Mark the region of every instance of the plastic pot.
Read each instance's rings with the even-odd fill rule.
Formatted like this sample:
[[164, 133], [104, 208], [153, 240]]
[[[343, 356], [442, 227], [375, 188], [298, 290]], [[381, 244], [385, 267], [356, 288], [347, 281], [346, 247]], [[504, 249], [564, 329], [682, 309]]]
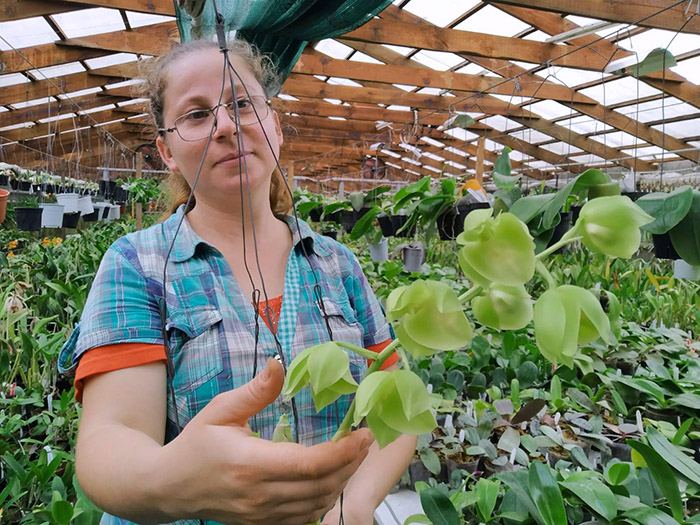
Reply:
[[408, 221], [408, 215], [388, 215], [384, 214], [377, 217], [382, 232], [385, 237], [412, 237], [415, 232], [415, 225], [412, 227], [399, 232], [399, 231]]
[[447, 466], [445, 463], [441, 463], [441, 471], [437, 476], [426, 469], [422, 461], [419, 459], [414, 458], [409, 465], [409, 469], [411, 488], [415, 490], [415, 483], [419, 481], [428, 482], [429, 478], [434, 478], [439, 482], [445, 483], [449, 480]]
[[357, 220], [355, 212], [352, 210], [342, 210], [341, 217], [341, 223], [344, 230], [348, 233], [352, 230]]
[[31, 183], [28, 181], [20, 181], [19, 184], [19, 189], [22, 191], [30, 191], [31, 187]]
[[17, 190], [19, 187], [19, 181], [18, 181], [15, 179], [11, 179], [10, 182], [10, 186], [12, 190]]
[[77, 210], [82, 216], [87, 215], [93, 213], [94, 209], [92, 202], [92, 197], [88, 196], [78, 198], [77, 206]]
[[468, 214], [477, 209], [489, 209], [491, 204], [483, 202], [473, 202], [471, 203], [458, 203], [455, 207], [449, 208], [438, 217], [437, 222], [438, 232], [441, 240], [454, 240], [459, 234], [463, 232], [464, 226], [464, 220]]
[[380, 242], [376, 244], [369, 244], [370, 256], [373, 262], [383, 262], [388, 260], [388, 238], [382, 238]]
[[63, 222], [62, 227], [66, 228], [70, 228], [74, 229], [78, 227], [78, 224], [81, 216], [80, 212], [74, 212], [70, 213], [64, 213], [63, 218]]
[[64, 213], [70, 213], [80, 211], [79, 206], [79, 200], [80, 196], [76, 193], [63, 193], [57, 195], [56, 198], [58, 203], [64, 206]]
[[113, 205], [109, 207], [108, 218], [110, 220], [115, 220], [120, 218], [120, 206], [118, 205]]
[[696, 267], [692, 266], [681, 259], [682, 260], [674, 260], [674, 277], [677, 278], [692, 280], [700, 280], [700, 267]]
[[425, 259], [425, 247], [419, 244], [415, 245], [407, 245], [402, 250], [403, 267], [404, 271], [413, 272], [423, 272], [423, 263]]
[[0, 186], [7, 186], [9, 182], [9, 176], [7, 175], [0, 175]]
[[[570, 230], [572, 222], [571, 221], [572, 212], [560, 212], [560, 222], [554, 229], [552, 237], [547, 245], [548, 248], [552, 246], [556, 243], [560, 241], [564, 234]], [[565, 248], [563, 247], [553, 253], [563, 253]]]
[[39, 206], [44, 209], [41, 219], [41, 227], [46, 228], [60, 228], [63, 224], [64, 206], [61, 204], [44, 203]]
[[4, 222], [6, 215], [6, 209], [9, 196], [10, 192], [9, 191], [0, 189], [0, 223]]
[[652, 235], [654, 247], [654, 253], [657, 258], [662, 259], [678, 260], [680, 257], [673, 246], [671, 240], [669, 233], [665, 233], [660, 235]]
[[337, 240], [337, 231], [333, 230], [322, 231], [322, 235], [329, 237], [335, 240]]
[[321, 215], [322, 211], [320, 207], [319, 207], [312, 209], [309, 213], [309, 219], [314, 222], [319, 222], [321, 218]]
[[82, 216], [85, 223], [86, 222], [95, 222], [98, 220], [98, 216], [100, 211], [99, 208], [95, 208], [91, 213], [86, 214]]
[[18, 229], [24, 231], [38, 231], [41, 229], [43, 208], [25, 207], [16, 207], [15, 212], [16, 220]]

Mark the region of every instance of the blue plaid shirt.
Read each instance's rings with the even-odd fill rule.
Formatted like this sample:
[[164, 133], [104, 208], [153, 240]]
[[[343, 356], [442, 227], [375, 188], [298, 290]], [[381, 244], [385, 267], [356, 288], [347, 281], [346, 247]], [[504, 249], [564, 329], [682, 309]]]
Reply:
[[[222, 254], [196, 234], [185, 219], [175, 240], [169, 261], [165, 288], [168, 315], [166, 321], [174, 370], [174, 389], [180, 425], [184, 427], [215, 395], [241, 386], [252, 378], [255, 342], [255, 308], [241, 290]], [[386, 341], [393, 335], [380, 306], [356, 259], [348, 248], [331, 239], [317, 234], [302, 220], [298, 231], [294, 218], [286, 217], [293, 239], [286, 270], [283, 299], [277, 334], [287, 364], [305, 348], [329, 340], [328, 330], [314, 296], [314, 285], [318, 283], [329, 326], [334, 339], [366, 347]], [[163, 264], [185, 207], [161, 223], [120, 238], [106, 252], [92, 286], [80, 321], [59, 355], [59, 368], [64, 372], [73, 372], [82, 354], [93, 348], [129, 342], [163, 344], [158, 301], [163, 295]], [[298, 442], [309, 445], [330, 440], [349, 408], [352, 396], [344, 396], [317, 414], [308, 387], [295, 396], [298, 413]], [[288, 406], [279, 398], [251, 421], [251, 427], [265, 439], [271, 439], [275, 425], [283, 412], [293, 419]], [[274, 335], [259, 318], [258, 366], [262, 368], [268, 358], [278, 354]], [[175, 412], [168, 384], [166, 444], [176, 435]], [[350, 352], [350, 370], [359, 383], [366, 369], [366, 360]], [[102, 524], [130, 523], [105, 515]]]

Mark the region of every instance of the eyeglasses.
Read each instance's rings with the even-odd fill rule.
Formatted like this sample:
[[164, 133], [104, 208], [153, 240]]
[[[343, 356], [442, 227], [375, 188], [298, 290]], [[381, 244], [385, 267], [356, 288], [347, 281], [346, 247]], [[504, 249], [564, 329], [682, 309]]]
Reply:
[[211, 132], [215, 131], [217, 126], [216, 113], [219, 107], [223, 107], [231, 120], [235, 122], [236, 118], [236, 110], [238, 114], [240, 127], [259, 123], [268, 116], [270, 103], [264, 96], [253, 96], [236, 99], [237, 110], [234, 106], [234, 102], [222, 103], [208, 109], [197, 109], [184, 114], [175, 119], [173, 127], [167, 128], [161, 128], [157, 131], [168, 133], [176, 132], [183, 141], [197, 141], [205, 139]]

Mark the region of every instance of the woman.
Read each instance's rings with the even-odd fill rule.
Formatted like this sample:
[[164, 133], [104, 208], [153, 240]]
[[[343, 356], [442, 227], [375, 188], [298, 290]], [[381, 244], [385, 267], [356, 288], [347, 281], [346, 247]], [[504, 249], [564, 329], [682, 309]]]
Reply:
[[[76, 368], [76, 395], [83, 403], [76, 455], [76, 472], [86, 494], [107, 513], [102, 523], [158, 523], [197, 519], [228, 523], [305, 524], [325, 516], [324, 523], [338, 523], [342, 489], [345, 524], [371, 524], [373, 513], [412, 458], [416, 437], [405, 436], [380, 451], [366, 428], [335, 442], [329, 441], [350, 406], [346, 398], [316, 414], [308, 389], [297, 395], [292, 409], [279, 398], [284, 373], [276, 358], [288, 364], [302, 349], [334, 338], [380, 351], [390, 340], [390, 329], [360, 267], [347, 248], [315, 233], [305, 224], [285, 215], [291, 204], [275, 161], [283, 140], [278, 117], [269, 107], [268, 96], [272, 78], [265, 62], [247, 45], [238, 41], [229, 47], [237, 104], [227, 81], [222, 93], [223, 54], [213, 42], [199, 41], [180, 46], [156, 61], [145, 84], [157, 128], [159, 153], [172, 173], [175, 203], [173, 215], [162, 223], [119, 239], [107, 252], [96, 277], [80, 323], [61, 353], [63, 369]], [[288, 414], [300, 444], [269, 442], [280, 414]], [[159, 300], [165, 292], [165, 324], [173, 363], [172, 392], [168, 384]], [[351, 370], [359, 381], [367, 366], [361, 357], [350, 355]], [[192, 204], [187, 211], [184, 204], [200, 168]], [[264, 356], [268, 363], [254, 378], [253, 371]]]

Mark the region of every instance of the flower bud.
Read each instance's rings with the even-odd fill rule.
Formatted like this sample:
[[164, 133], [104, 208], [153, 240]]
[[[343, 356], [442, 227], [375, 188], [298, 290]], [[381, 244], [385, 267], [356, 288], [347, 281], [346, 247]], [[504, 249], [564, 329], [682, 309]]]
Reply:
[[486, 326], [499, 330], [516, 330], [527, 326], [533, 317], [533, 306], [530, 296], [523, 285], [511, 286], [498, 283], [493, 283], [483, 296], [477, 297], [472, 300], [472, 309], [478, 322]]
[[611, 196], [607, 197], [601, 197], [588, 201], [581, 210], [576, 230], [582, 235], [583, 242], [590, 250], [614, 257], [629, 258], [639, 249], [641, 238], [640, 227], [655, 220], [626, 196]]

